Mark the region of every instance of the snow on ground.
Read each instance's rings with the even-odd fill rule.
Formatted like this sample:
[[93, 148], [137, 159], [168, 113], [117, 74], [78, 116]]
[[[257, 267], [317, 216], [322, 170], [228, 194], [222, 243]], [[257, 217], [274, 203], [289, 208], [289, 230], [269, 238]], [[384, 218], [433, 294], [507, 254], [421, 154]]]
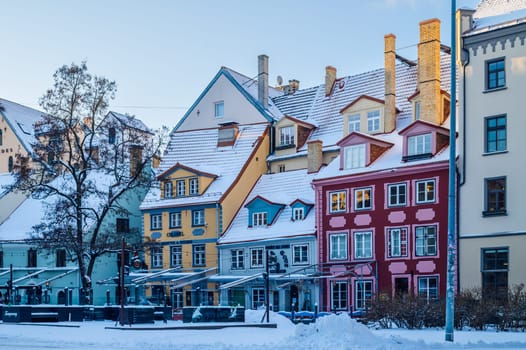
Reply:
[[[270, 321], [277, 324], [277, 328], [227, 328], [216, 330], [162, 330], [166, 326], [171, 327], [184, 325], [181, 321], [169, 321], [168, 325], [158, 322], [152, 326], [155, 330], [133, 330], [134, 327], [144, 327], [145, 325], [132, 326], [126, 330], [104, 328], [115, 326], [114, 322], [104, 321], [89, 321], [78, 323], [61, 323], [57, 325], [77, 327], [61, 327], [45, 325], [0, 324], [0, 349], [30, 349], [34, 350], [49, 349], [62, 349], [75, 350], [96, 349], [101, 350], [112, 349], [141, 350], [161, 349], [210, 350], [261, 350], [265, 349], [282, 350], [347, 349], [358, 350], [390, 350], [455, 349], [471, 350], [478, 349], [492, 350], [501, 349], [526, 349], [526, 333], [502, 332], [455, 332], [455, 343], [444, 342], [444, 331], [440, 329], [426, 330], [371, 330], [345, 315], [333, 315], [320, 318], [315, 324], [305, 325], [294, 325], [287, 319], [272, 312]], [[262, 311], [246, 311], [246, 323], [259, 323], [263, 316]]]

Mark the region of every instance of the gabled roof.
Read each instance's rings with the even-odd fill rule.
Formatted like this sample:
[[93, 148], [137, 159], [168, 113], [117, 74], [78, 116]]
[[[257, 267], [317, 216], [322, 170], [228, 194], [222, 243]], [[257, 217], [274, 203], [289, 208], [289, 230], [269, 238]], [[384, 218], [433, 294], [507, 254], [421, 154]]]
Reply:
[[405, 135], [412, 130], [416, 128], [424, 128], [432, 130], [436, 130], [444, 134], [449, 134], [450, 130], [450, 129], [443, 126], [437, 125], [427, 121], [421, 120], [417, 120], [412, 123], [398, 132], [401, 136]]
[[223, 196], [227, 194], [229, 189], [242, 174], [245, 165], [260, 144], [260, 140], [264, 137], [267, 130], [267, 123], [247, 125], [239, 125], [239, 134], [234, 145], [226, 147], [217, 147], [219, 128], [176, 132], [172, 133], [157, 174], [163, 174], [178, 164], [182, 164], [186, 167], [199, 170], [199, 172], [217, 175], [215, 179], [202, 195], [187, 197], [167, 199], [160, 199], [160, 191], [159, 186], [152, 186], [146, 197], [142, 203], [140, 209], [145, 210], [158, 208], [216, 203], [221, 200]]
[[341, 147], [342, 145], [346, 145], [351, 140], [361, 140], [363, 144], [364, 143], [371, 143], [384, 147], [390, 147], [393, 145], [392, 143], [376, 137], [374, 137], [370, 135], [359, 132], [354, 131], [339, 141], [338, 141], [337, 145]]
[[276, 218], [272, 225], [261, 227], [256, 227], [248, 228], [248, 220], [249, 210], [245, 206], [257, 198], [263, 198], [274, 203], [293, 203], [300, 198], [303, 203], [314, 203], [314, 191], [311, 184], [314, 174], [308, 174], [306, 169], [298, 170], [279, 173], [262, 175], [252, 190], [230, 226], [219, 240], [219, 244], [226, 244], [251, 241], [281, 239], [313, 235], [316, 233], [315, 228], [314, 211], [310, 210], [304, 220], [292, 221], [292, 210], [290, 205], [286, 205]]
[[[308, 139], [318, 139], [322, 141], [324, 150], [334, 149], [337, 143], [343, 136], [343, 116], [340, 111], [358, 98], [365, 95], [382, 101], [385, 97], [384, 86], [385, 75], [383, 68], [342, 78], [335, 86], [330, 96], [326, 96], [324, 84], [304, 90], [300, 90], [291, 95], [280, 96], [273, 99], [278, 108], [285, 114], [317, 126]], [[412, 107], [407, 98], [417, 90], [417, 66], [409, 66], [400, 62], [396, 67], [396, 105], [399, 112], [396, 120], [397, 128], [401, 128], [409, 124], [412, 119]], [[441, 52], [441, 88], [449, 92], [450, 78], [450, 55], [445, 53]], [[306, 152], [307, 143], [298, 151]]]
[[0, 104], [4, 110], [0, 110], [0, 113], [7, 122], [26, 151], [30, 154], [32, 153], [32, 144], [36, 142], [36, 139], [34, 135], [34, 124], [38, 121], [42, 119], [42, 117], [45, 113], [20, 104], [3, 99], [0, 98]]
[[312, 124], [299, 119], [295, 118], [291, 116], [285, 115], [284, 117], [279, 120], [287, 119], [290, 120], [295, 123], [299, 125], [303, 126], [307, 128], [312, 129], [316, 128], [316, 126]]
[[148, 133], [153, 134], [152, 130], [145, 125], [144, 122], [134, 116], [118, 113], [113, 111], [109, 111], [105, 117], [105, 119], [109, 117], [113, 117], [114, 118], [125, 126], [131, 128], [139, 130]]
[[264, 109], [262, 105], [259, 103], [257, 93], [257, 80], [249, 78], [233, 70], [223, 66], [184, 115], [171, 132], [176, 132], [208, 92], [221, 76], [224, 76], [262, 115], [267, 121], [271, 122], [280, 118], [282, 115], [281, 111], [275, 106], [271, 98], [283, 93], [270, 87], [269, 88], [269, 96], [268, 109]]
[[157, 176], [157, 179], [160, 180], [179, 169], [183, 169], [200, 176], [203, 176], [212, 178], [216, 178], [218, 175], [202, 171], [199, 170], [185, 165], [178, 162], [177, 163]]
[[377, 98], [366, 95], [361, 95], [353, 101], [344, 107], [340, 110], [340, 113], [344, 113], [347, 109], [353, 106], [358, 102], [363, 99], [365, 99], [381, 104], [385, 104], [385, 101], [382, 99]]
[[275, 202], [269, 200], [263, 196], [259, 195], [255, 196], [257, 197], [252, 198], [249, 202], [244, 205], [244, 207], [250, 207], [255, 201], [260, 200], [265, 202], [271, 205], [280, 206], [284, 206], [287, 204]]

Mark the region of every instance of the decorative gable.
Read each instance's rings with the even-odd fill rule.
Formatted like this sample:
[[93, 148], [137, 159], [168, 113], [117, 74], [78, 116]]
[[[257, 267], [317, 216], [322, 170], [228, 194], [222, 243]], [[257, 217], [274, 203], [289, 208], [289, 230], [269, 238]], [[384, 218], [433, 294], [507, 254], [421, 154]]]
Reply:
[[280, 211], [285, 207], [286, 204], [274, 203], [260, 196], [256, 196], [256, 197], [246, 204], [245, 207], [249, 210], [248, 227], [269, 226], [275, 221], [278, 216]]
[[297, 199], [288, 205], [291, 207], [291, 210], [292, 215], [291, 220], [293, 221], [304, 220], [308, 215], [310, 211], [313, 207], [314, 205], [310, 203], [308, 203], [300, 199]]
[[347, 135], [355, 131], [371, 134], [381, 133], [385, 132], [384, 127], [384, 122], [385, 102], [383, 100], [366, 95], [361, 95], [356, 99], [339, 111], [343, 114], [344, 126], [343, 124], [344, 135]]
[[347, 169], [360, 168], [368, 166], [381, 156], [386, 150], [393, 146], [393, 144], [358, 132], [352, 132], [337, 143], [341, 150], [340, 165], [340, 170]]
[[417, 120], [398, 133], [404, 137], [403, 148], [403, 161], [409, 161], [430, 158], [437, 154], [440, 150], [449, 144], [449, 137], [450, 131], [447, 129], [425, 121]]
[[161, 199], [167, 199], [179, 197], [195, 196], [202, 195], [210, 185], [217, 177], [217, 175], [197, 170], [179, 163], [176, 164], [156, 177], [161, 183]]

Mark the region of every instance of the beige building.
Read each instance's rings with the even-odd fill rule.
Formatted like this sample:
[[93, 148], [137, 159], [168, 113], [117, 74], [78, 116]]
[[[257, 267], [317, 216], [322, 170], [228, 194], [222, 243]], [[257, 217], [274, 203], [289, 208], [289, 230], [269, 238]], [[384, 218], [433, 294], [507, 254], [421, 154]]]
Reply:
[[461, 175], [459, 183], [459, 282], [461, 290], [478, 287], [489, 293], [502, 297], [509, 287], [526, 282], [526, 256], [523, 252], [526, 247], [526, 224], [523, 217], [524, 199], [526, 192], [526, 164], [523, 152], [526, 148], [524, 108], [521, 102], [526, 86], [526, 20], [524, 16], [526, 5], [522, 2], [494, 1], [482, 0], [476, 10], [462, 10], [458, 12], [461, 34], [461, 50], [459, 110], [459, 118], [461, 135], [459, 168]]

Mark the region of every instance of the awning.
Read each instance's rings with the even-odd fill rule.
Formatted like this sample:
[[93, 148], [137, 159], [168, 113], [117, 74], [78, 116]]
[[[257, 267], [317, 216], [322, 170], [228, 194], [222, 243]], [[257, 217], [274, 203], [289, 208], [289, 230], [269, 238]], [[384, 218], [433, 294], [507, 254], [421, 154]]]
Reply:
[[74, 272], [78, 272], [78, 267], [47, 268], [25, 268], [15, 267], [11, 269], [7, 268], [0, 268], [0, 288], [7, 288], [11, 278], [11, 272], [12, 274], [12, 285], [16, 288], [23, 288], [43, 286], [47, 283], [57, 280]]

